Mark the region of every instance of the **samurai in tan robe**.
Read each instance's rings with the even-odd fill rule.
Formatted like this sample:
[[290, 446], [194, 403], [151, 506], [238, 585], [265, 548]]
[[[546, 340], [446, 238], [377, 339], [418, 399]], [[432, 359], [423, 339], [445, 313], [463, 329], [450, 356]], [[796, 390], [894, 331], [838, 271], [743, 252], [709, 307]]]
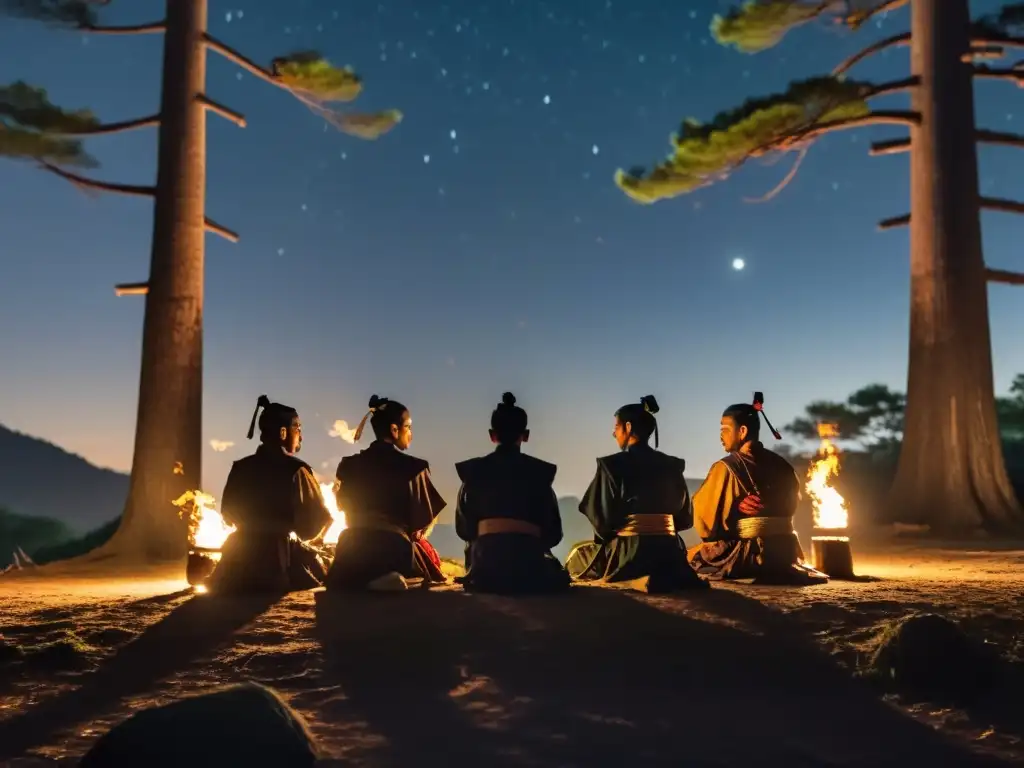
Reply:
[[341, 460], [337, 470], [335, 491], [339, 508], [345, 511], [347, 527], [340, 534], [333, 563], [326, 580], [328, 590], [370, 589], [376, 591], [406, 590], [411, 582], [442, 583], [447, 581], [425, 540], [446, 503], [431, 482], [428, 462], [405, 453], [412, 441], [412, 424], [409, 410], [401, 403], [374, 395], [370, 401], [370, 410], [357, 429], [355, 438], [358, 442], [368, 418], [376, 439], [363, 451]]
[[326, 574], [327, 564], [325, 554], [308, 542], [321, 536], [333, 521], [310, 466], [294, 455], [300, 450], [302, 439], [301, 423], [295, 409], [270, 401], [264, 394], [259, 399], [248, 434], [252, 438], [259, 410], [260, 445], [252, 456], [233, 462], [222, 497], [221, 513], [226, 523], [237, 527], [223, 544], [221, 560], [206, 584], [216, 592], [291, 591], [320, 587]]
[[[784, 457], [767, 449], [759, 440], [763, 395], [755, 393], [754, 403], [731, 405], [721, 418], [721, 443], [729, 455], [713, 465], [693, 500], [695, 529], [703, 542], [689, 551], [690, 563], [699, 574], [726, 579], [755, 579], [758, 584], [812, 584], [827, 581], [827, 577], [804, 564], [804, 554], [792, 524], [800, 497], [800, 484], [793, 468]], [[782, 437], [764, 417], [776, 440]]]

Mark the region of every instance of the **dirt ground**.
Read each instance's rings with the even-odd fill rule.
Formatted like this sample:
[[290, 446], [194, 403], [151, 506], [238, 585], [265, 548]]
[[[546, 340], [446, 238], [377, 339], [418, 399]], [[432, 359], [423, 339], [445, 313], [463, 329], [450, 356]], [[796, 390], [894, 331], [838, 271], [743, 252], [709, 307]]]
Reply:
[[828, 766], [958, 766], [1024, 764], [1024, 717], [1017, 711], [979, 705], [969, 710], [886, 697], [852, 673], [869, 655], [880, 631], [897, 618], [926, 611], [950, 616], [1019, 666], [1024, 652], [1024, 552], [906, 547], [858, 554], [858, 571], [878, 580], [837, 583], [803, 589], [721, 585], [706, 593], [656, 597], [615, 589], [582, 586], [561, 597], [518, 599], [464, 594], [456, 588], [375, 595], [295, 594], [277, 602], [193, 595], [175, 572], [116, 573], [53, 567], [0, 580], [0, 766], [71, 765], [99, 735], [134, 709], [232, 682], [255, 679], [278, 690], [308, 719], [331, 766], [407, 766], [453, 762], [473, 766], [741, 766], [756, 762], [793, 768]]

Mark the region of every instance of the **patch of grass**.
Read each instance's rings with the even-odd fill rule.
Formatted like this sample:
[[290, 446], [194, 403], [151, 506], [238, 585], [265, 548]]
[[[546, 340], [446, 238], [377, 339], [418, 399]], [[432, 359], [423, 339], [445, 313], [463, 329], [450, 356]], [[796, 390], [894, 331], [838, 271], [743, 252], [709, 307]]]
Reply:
[[994, 647], [983, 642], [965, 632], [958, 623], [937, 614], [917, 614], [884, 623], [877, 635], [866, 667], [861, 670], [861, 675], [887, 690], [940, 702], [961, 703], [990, 688], [998, 679], [1006, 664]]
[[0, 665], [5, 665], [22, 659], [24, 655], [23, 649], [15, 643], [0, 636]]
[[26, 665], [38, 670], [54, 672], [79, 670], [90, 665], [89, 657], [96, 650], [75, 633], [68, 631], [56, 639], [33, 645], [20, 647], [21, 657]]

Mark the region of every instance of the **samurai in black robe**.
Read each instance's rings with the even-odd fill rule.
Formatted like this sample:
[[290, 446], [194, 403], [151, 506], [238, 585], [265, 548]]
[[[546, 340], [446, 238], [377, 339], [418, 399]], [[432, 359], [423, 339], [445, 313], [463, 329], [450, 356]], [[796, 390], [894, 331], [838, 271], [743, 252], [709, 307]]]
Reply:
[[259, 409], [264, 409], [259, 421], [261, 444], [254, 454], [233, 463], [221, 500], [221, 513], [225, 522], [237, 528], [223, 544], [221, 560], [207, 582], [208, 587], [214, 592], [284, 592], [321, 586], [328, 566], [323, 553], [306, 541], [318, 539], [333, 522], [310, 466], [294, 455], [300, 450], [302, 438], [301, 425], [297, 412], [292, 408], [272, 402], [264, 395], [259, 399], [247, 437], [252, 438]]
[[567, 566], [571, 574], [580, 580], [613, 582], [630, 582], [630, 586], [652, 593], [661, 593], [690, 588], [705, 588], [709, 585], [695, 573], [688, 563], [686, 550], [679, 534], [692, 526], [692, 510], [684, 475], [685, 461], [651, 448], [648, 441], [657, 431], [656, 415], [658, 406], [653, 396], [647, 395], [639, 403], [625, 406], [616, 413], [614, 434], [622, 452], [597, 459], [597, 471], [578, 509], [590, 520], [595, 532], [594, 541], [578, 545], [569, 555]]
[[370, 411], [357, 428], [355, 438], [358, 442], [368, 417], [376, 438], [367, 448], [355, 455], [342, 459], [338, 466], [335, 489], [339, 509], [345, 511], [347, 527], [341, 532], [336, 547], [334, 560], [325, 584], [329, 590], [366, 589], [386, 591], [407, 589], [410, 582], [444, 583], [447, 579], [419, 542], [426, 538], [437, 517], [446, 505], [431, 481], [428, 462], [405, 454], [412, 440], [411, 418], [407, 408], [400, 403], [373, 395], [370, 401]]
[[[784, 457], [766, 448], [759, 440], [760, 418], [763, 414], [763, 395], [756, 392], [753, 405], [737, 404], [726, 409], [721, 420], [721, 442], [729, 455], [714, 464], [694, 498], [695, 527], [703, 542], [689, 552], [691, 564], [700, 574], [727, 579], [754, 579], [758, 584], [812, 584], [827, 581], [827, 576], [804, 564], [804, 554], [792, 524], [801, 495], [799, 481], [792, 467]], [[776, 440], [782, 437], [764, 417]]]
[[557, 466], [522, 453], [521, 446], [529, 437], [526, 411], [516, 405], [515, 396], [506, 392], [502, 402], [492, 414], [490, 436], [496, 447], [494, 453], [455, 464], [461, 483], [456, 510], [456, 532], [467, 545], [467, 575], [460, 580], [467, 590], [500, 594], [525, 594], [561, 591], [570, 586], [570, 576], [550, 550], [562, 540], [563, 532], [556, 496], [552, 486]]

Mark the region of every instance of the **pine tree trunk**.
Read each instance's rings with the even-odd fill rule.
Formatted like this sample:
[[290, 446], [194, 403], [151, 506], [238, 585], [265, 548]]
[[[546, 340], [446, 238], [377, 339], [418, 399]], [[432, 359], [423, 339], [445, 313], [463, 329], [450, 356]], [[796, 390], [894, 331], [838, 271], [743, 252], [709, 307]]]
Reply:
[[970, 44], [969, 0], [912, 0], [912, 70], [922, 81], [913, 98], [913, 108], [922, 114], [921, 126], [911, 128], [911, 307], [908, 379], [904, 439], [887, 512], [890, 521], [929, 525], [933, 535], [969, 534], [983, 528], [998, 530], [1021, 520], [1021, 510], [1008, 479], [996, 419], [986, 282], [982, 249], [971, 66], [960, 61]]
[[157, 183], [149, 287], [146, 298], [136, 435], [128, 498], [120, 526], [108, 548], [121, 555], [153, 561], [183, 557], [187, 546], [187, 530], [172, 502], [186, 491], [201, 487], [204, 241], [206, 162], [205, 110], [197, 98], [205, 90], [206, 50], [203, 38], [207, 28], [207, 0], [168, 0], [163, 68]]

